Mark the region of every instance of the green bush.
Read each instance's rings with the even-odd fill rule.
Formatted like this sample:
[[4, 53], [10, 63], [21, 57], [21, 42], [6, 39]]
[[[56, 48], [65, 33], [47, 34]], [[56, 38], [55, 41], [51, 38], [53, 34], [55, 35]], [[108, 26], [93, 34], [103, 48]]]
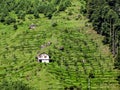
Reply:
[[38, 11], [34, 12], [34, 16], [36, 19], [40, 17], [38, 12], [36, 12]]
[[53, 22], [52, 25], [52, 27], [56, 27], [57, 26], [57, 22]]
[[71, 3], [69, 0], [64, 0], [66, 1], [61, 2], [59, 6], [59, 11], [63, 11], [72, 4]]
[[50, 19], [52, 18], [52, 14], [50, 13], [45, 14], [46, 18], [47, 16], [49, 20]]
[[16, 19], [9, 16], [5, 18], [5, 24], [9, 24], [8, 25], [12, 23], [15, 23], [16, 21]]
[[3, 81], [0, 85], [0, 90], [34, 90], [31, 88], [26, 84], [21, 81], [14, 81], [16, 82], [10, 81]]
[[118, 76], [117, 77], [118, 82], [120, 85], [120, 75]]
[[13, 27], [14, 29], [15, 30], [19, 29], [18, 28], [16, 24], [15, 23]]

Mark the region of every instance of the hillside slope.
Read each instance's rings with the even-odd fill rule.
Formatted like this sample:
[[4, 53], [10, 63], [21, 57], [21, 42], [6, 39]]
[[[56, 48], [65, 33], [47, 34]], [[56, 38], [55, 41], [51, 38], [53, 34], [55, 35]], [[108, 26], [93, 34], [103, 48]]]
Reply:
[[[84, 90], [89, 89], [94, 90], [98, 89], [105, 90], [119, 90], [119, 88], [116, 80], [115, 80], [117, 75], [117, 71], [112, 68], [114, 68], [113, 63], [114, 62], [108, 46], [102, 45], [102, 41], [104, 37], [97, 34], [92, 28], [92, 26], [85, 17], [81, 15], [80, 11], [80, 7], [84, 4], [78, 0], [72, 0], [72, 6], [67, 8], [65, 12], [55, 13], [52, 19], [48, 19], [41, 13], [39, 19], [30, 19], [31, 15], [27, 15], [24, 22], [20, 23], [17, 30], [13, 30], [13, 25], [4, 25], [0, 22], [0, 78], [1, 84], [4, 80], [9, 82], [20, 81], [24, 82], [26, 84], [30, 87], [34, 88], [36, 90], [62, 90], [70, 88], [75, 88]], [[44, 52], [51, 56], [52, 62], [48, 64], [38, 63], [35, 58], [38, 53], [42, 53]], [[51, 45], [43, 48], [41, 48], [41, 45], [44, 45], [49, 42], [53, 43]], [[36, 25], [36, 29], [29, 29], [29, 27], [32, 23]], [[59, 49], [63, 47], [63, 50]]]

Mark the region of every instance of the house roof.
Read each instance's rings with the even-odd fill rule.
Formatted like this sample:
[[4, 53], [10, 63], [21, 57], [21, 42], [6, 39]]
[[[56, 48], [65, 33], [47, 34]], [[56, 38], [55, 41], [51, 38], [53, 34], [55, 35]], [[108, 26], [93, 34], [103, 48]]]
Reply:
[[41, 58], [41, 55], [42, 57], [45, 56], [49, 57], [49, 55], [45, 53], [41, 53], [43, 54], [38, 54], [38, 56], [36, 57]]
[[37, 26], [35, 24], [31, 24], [29, 27], [31, 29], [33, 29]]

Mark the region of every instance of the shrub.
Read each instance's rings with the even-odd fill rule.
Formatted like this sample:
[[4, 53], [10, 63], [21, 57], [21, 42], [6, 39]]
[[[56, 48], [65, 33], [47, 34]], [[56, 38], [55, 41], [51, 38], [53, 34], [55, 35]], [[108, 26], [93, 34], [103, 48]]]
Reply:
[[15, 30], [19, 29], [18, 28], [16, 24], [15, 23], [13, 27], [14, 29]]
[[47, 17], [49, 18], [47, 19], [51, 19], [52, 18], [52, 14], [50, 13], [44, 15]]
[[30, 20], [34, 19], [34, 16], [28, 16], [29, 21]]
[[55, 23], [54, 21], [52, 24], [52, 27], [56, 27], [57, 25], [56, 21]]
[[10, 82], [12, 81], [7, 82], [9, 81], [3, 81], [1, 85], [0, 83], [0, 90], [33, 90], [29, 87], [27, 87], [29, 86], [21, 81], [17, 81], [13, 82], [14, 81]]
[[36, 19], [40, 17], [39, 15], [40, 14], [36, 12], [35, 14], [34, 12], [34, 16]]
[[17, 13], [18, 19], [26, 20], [25, 19], [26, 12], [21, 10], [22, 11], [19, 11], [18, 15]]
[[8, 25], [12, 23], [15, 23], [16, 21], [16, 19], [9, 16], [5, 18], [5, 24], [9, 24]]
[[71, 2], [68, 0], [66, 0], [62, 2], [59, 6], [59, 11], [63, 11], [69, 6], [71, 6]]
[[67, 15], [73, 15], [73, 12], [71, 11], [67, 13], [69, 14]]
[[120, 75], [118, 76], [117, 77], [118, 82], [120, 85]]
[[89, 74], [89, 78], [95, 78], [95, 76], [91, 71]]

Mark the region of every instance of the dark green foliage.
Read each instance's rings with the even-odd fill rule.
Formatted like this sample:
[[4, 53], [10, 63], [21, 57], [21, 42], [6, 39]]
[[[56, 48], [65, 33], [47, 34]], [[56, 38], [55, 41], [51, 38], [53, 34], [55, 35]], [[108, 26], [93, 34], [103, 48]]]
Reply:
[[118, 76], [117, 77], [118, 82], [120, 85], [120, 75]]
[[52, 3], [56, 5], [57, 5], [63, 0], [52, 0]]
[[[115, 68], [118, 68], [120, 70], [120, 48], [118, 49], [118, 54], [117, 57], [115, 58], [115, 64], [114, 65], [115, 65]], [[120, 47], [120, 46], [119, 46]]]
[[69, 87], [65, 87], [64, 90], [82, 90], [82, 88], [80, 87], [75, 86], [71, 86]]
[[52, 25], [52, 27], [56, 27], [57, 26], [57, 22], [53, 22]]
[[40, 13], [44, 13], [47, 6], [45, 3], [43, 3], [39, 2], [38, 7], [38, 12]]
[[90, 73], [89, 74], [89, 78], [95, 78], [95, 76], [92, 72]]
[[36, 19], [40, 17], [38, 11], [36, 11], [35, 13], [34, 11], [34, 16]]
[[5, 20], [6, 15], [7, 17], [7, 13], [1, 13], [0, 16], [0, 22], [4, 22]]
[[69, 14], [67, 15], [73, 15], [72, 11], [71, 11], [67, 13]]
[[17, 31], [18, 27], [15, 23], [13, 27], [15, 31], [16, 29]]
[[48, 4], [45, 8], [44, 15], [50, 19], [52, 18], [52, 15], [56, 10], [55, 6], [52, 4]]
[[102, 41], [106, 44], [109, 44], [111, 51], [114, 57], [116, 57], [115, 63], [115, 67], [119, 67], [118, 68], [120, 67], [120, 62], [119, 64], [120, 60], [118, 51], [119, 52], [120, 52], [118, 48], [120, 47], [119, 44], [119, 39], [120, 27], [119, 29], [120, 25], [119, 23], [120, 21], [120, 1], [118, 0], [101, 0], [103, 1], [97, 0], [87, 0], [87, 4], [86, 8], [87, 12], [87, 16], [90, 20], [91, 23], [92, 21], [95, 30], [100, 34], [105, 36], [104, 40]]
[[60, 3], [59, 7], [59, 11], [64, 11], [67, 7], [71, 5], [71, 2], [68, 0], [63, 1], [62, 3]]
[[49, 20], [50, 19], [52, 18], [52, 14], [50, 13], [45, 14], [46, 18], [47, 16]]
[[10, 81], [3, 81], [0, 85], [0, 90], [34, 90], [31, 88], [26, 84], [21, 81], [14, 81], [16, 82]]
[[64, 11], [67, 7], [71, 5], [70, 1], [68, 0], [49, 0], [49, 2], [45, 1], [36, 0], [33, 2], [29, 0], [21, 0], [23, 1], [19, 0], [20, 1], [14, 0], [3, 0], [2, 2], [1, 0], [0, 7], [0, 20], [1, 22], [5, 22], [5, 24], [8, 24], [15, 23], [15, 22], [14, 18], [11, 18], [10, 14], [9, 16], [9, 12], [10, 12], [14, 11], [17, 16], [18, 19], [26, 20], [25, 19], [26, 14], [33, 14], [35, 18], [39, 18], [39, 13], [43, 13], [44, 15], [50, 19], [52, 18], [53, 14], [53, 13], [57, 11], [56, 7], [59, 6], [59, 10], [62, 11]]
[[4, 23], [9, 25], [9, 24], [17, 22], [16, 21], [16, 19], [9, 16], [5, 18], [5, 22]]
[[18, 19], [23, 19], [24, 21], [26, 13], [27, 12], [20, 10], [17, 15], [18, 17]]

